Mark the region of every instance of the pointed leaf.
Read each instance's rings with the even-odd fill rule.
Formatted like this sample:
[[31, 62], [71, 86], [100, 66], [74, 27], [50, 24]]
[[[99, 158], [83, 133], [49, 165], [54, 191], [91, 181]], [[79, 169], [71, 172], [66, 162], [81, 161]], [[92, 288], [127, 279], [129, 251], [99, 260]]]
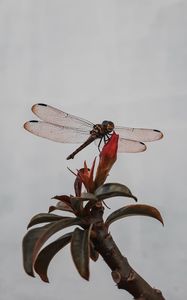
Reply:
[[57, 202], [56, 206], [50, 206], [49, 208], [49, 212], [51, 212], [55, 210], [59, 210], [64, 211], [73, 212], [73, 210], [69, 204], [59, 201], [60, 202]]
[[90, 258], [94, 261], [96, 262], [97, 261], [99, 257], [99, 253], [98, 253], [96, 249], [95, 251], [94, 243], [93, 245], [92, 241], [90, 241]]
[[88, 230], [82, 230], [78, 228], [75, 229], [72, 236], [71, 245], [71, 251], [73, 260], [77, 269], [79, 273], [84, 279], [89, 280], [89, 266], [90, 246], [89, 244], [90, 240], [90, 234], [92, 226], [91, 224]]
[[48, 267], [53, 257], [64, 247], [71, 241], [72, 233], [67, 233], [53, 242], [48, 245], [43, 249], [42, 249], [37, 258], [35, 262], [34, 267], [35, 271], [39, 274], [40, 278], [45, 282], [49, 282], [47, 274]]
[[57, 196], [52, 197], [52, 199], [56, 199], [68, 204], [70, 201], [70, 197], [66, 195], [59, 195], [61, 196], [55, 195]]
[[159, 211], [154, 207], [148, 205], [140, 204], [137, 204], [133, 205], [129, 205], [121, 208], [115, 211], [111, 214], [110, 214], [106, 220], [105, 224], [108, 226], [110, 225], [117, 220], [130, 216], [140, 215], [144, 216], [148, 216], [156, 219], [162, 223], [164, 226], [163, 220], [161, 216]]
[[28, 232], [26, 234], [23, 239], [23, 245], [22, 243], [23, 251], [23, 260], [25, 272], [29, 275], [34, 277], [33, 266], [37, 257], [38, 253], [43, 245], [52, 235], [60, 230], [70, 226], [77, 225], [81, 225], [82, 221], [78, 218], [71, 218], [69, 217], [46, 225], [41, 227], [32, 229]]
[[[75, 182], [74, 180], [74, 185], [75, 195], [78, 197], [80, 197], [82, 188], [82, 180], [78, 174], [76, 174], [68, 168], [76, 177]], [[84, 168], [81, 169], [77, 172], [82, 173], [84, 172]]]
[[127, 187], [124, 185], [117, 183], [109, 183], [105, 184], [96, 189], [95, 194], [96, 197], [100, 200], [102, 200], [108, 198], [119, 196], [129, 197], [135, 199], [133, 200], [137, 201], [137, 198], [133, 195], [132, 194], [128, 187]]
[[[84, 161], [84, 168], [76, 171], [78, 171], [77, 178], [78, 176], [84, 185], [87, 191], [90, 192], [94, 191], [95, 186], [93, 178], [94, 169], [96, 158], [95, 158], [91, 168], [91, 171], [87, 166], [86, 161]], [[81, 188], [79, 191], [79, 196], [81, 193]], [[77, 193], [76, 195], [78, 195]]]
[[64, 218], [64, 217], [58, 215], [46, 213], [42, 213], [35, 215], [30, 221], [27, 227], [28, 228], [32, 227], [32, 226], [37, 224], [50, 222], [57, 221]]

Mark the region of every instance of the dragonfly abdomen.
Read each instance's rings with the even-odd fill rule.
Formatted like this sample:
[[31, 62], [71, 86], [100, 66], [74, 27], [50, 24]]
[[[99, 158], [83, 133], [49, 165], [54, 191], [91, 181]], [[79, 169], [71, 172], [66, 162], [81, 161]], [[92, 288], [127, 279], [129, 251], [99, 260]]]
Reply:
[[96, 134], [92, 133], [94, 134], [91, 134], [89, 138], [82, 144], [73, 152], [66, 158], [67, 160], [72, 159], [73, 159], [75, 155], [91, 143], [97, 138]]

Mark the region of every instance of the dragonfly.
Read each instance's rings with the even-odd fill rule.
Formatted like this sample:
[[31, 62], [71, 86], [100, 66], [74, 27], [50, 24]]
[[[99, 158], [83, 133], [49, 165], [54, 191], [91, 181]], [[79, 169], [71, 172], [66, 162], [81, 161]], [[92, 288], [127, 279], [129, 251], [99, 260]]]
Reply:
[[146, 151], [146, 146], [143, 142], [150, 142], [159, 140], [163, 137], [163, 133], [160, 131], [155, 129], [137, 128], [124, 127], [120, 126], [115, 126], [113, 122], [105, 120], [100, 124], [94, 124], [89, 121], [67, 113], [44, 103], [39, 103], [32, 106], [32, 112], [41, 120], [32, 120], [25, 123], [24, 128], [31, 133], [37, 136], [45, 138], [56, 142], [65, 143], [82, 144], [66, 158], [67, 160], [75, 158], [73, 157], [91, 143], [97, 140], [99, 141], [98, 148], [100, 150], [101, 143], [106, 143], [114, 132], [119, 134], [118, 152], [127, 153], [134, 153]]

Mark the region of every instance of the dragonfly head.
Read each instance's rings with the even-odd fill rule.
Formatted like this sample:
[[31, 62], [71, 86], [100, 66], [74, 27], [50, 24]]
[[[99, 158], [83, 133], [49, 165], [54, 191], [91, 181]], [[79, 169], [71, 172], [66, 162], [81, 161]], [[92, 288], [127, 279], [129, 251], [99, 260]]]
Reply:
[[102, 125], [107, 132], [112, 132], [114, 129], [114, 123], [110, 121], [104, 120], [102, 123]]

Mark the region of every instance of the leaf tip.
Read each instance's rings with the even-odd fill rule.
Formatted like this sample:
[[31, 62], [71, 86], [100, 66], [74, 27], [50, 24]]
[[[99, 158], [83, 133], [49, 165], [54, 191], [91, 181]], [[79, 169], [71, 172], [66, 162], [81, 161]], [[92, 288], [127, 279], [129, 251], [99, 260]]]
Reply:
[[34, 278], [35, 278], [35, 275], [33, 271], [29, 271], [25, 269], [25, 272], [30, 276]]
[[89, 281], [90, 274], [89, 271], [84, 273], [83, 272], [79, 273], [81, 276], [82, 277], [86, 280]]
[[164, 228], [164, 222], [162, 217], [161, 216], [160, 214], [160, 219], [159, 220], [161, 223]]
[[40, 275], [41, 280], [46, 283], [49, 283], [49, 281], [48, 277], [44, 275]]
[[31, 223], [29, 221], [29, 224], [27, 226], [27, 230], [31, 227]]
[[54, 206], [50, 206], [48, 210], [48, 213], [50, 213], [55, 210], [55, 207]]

